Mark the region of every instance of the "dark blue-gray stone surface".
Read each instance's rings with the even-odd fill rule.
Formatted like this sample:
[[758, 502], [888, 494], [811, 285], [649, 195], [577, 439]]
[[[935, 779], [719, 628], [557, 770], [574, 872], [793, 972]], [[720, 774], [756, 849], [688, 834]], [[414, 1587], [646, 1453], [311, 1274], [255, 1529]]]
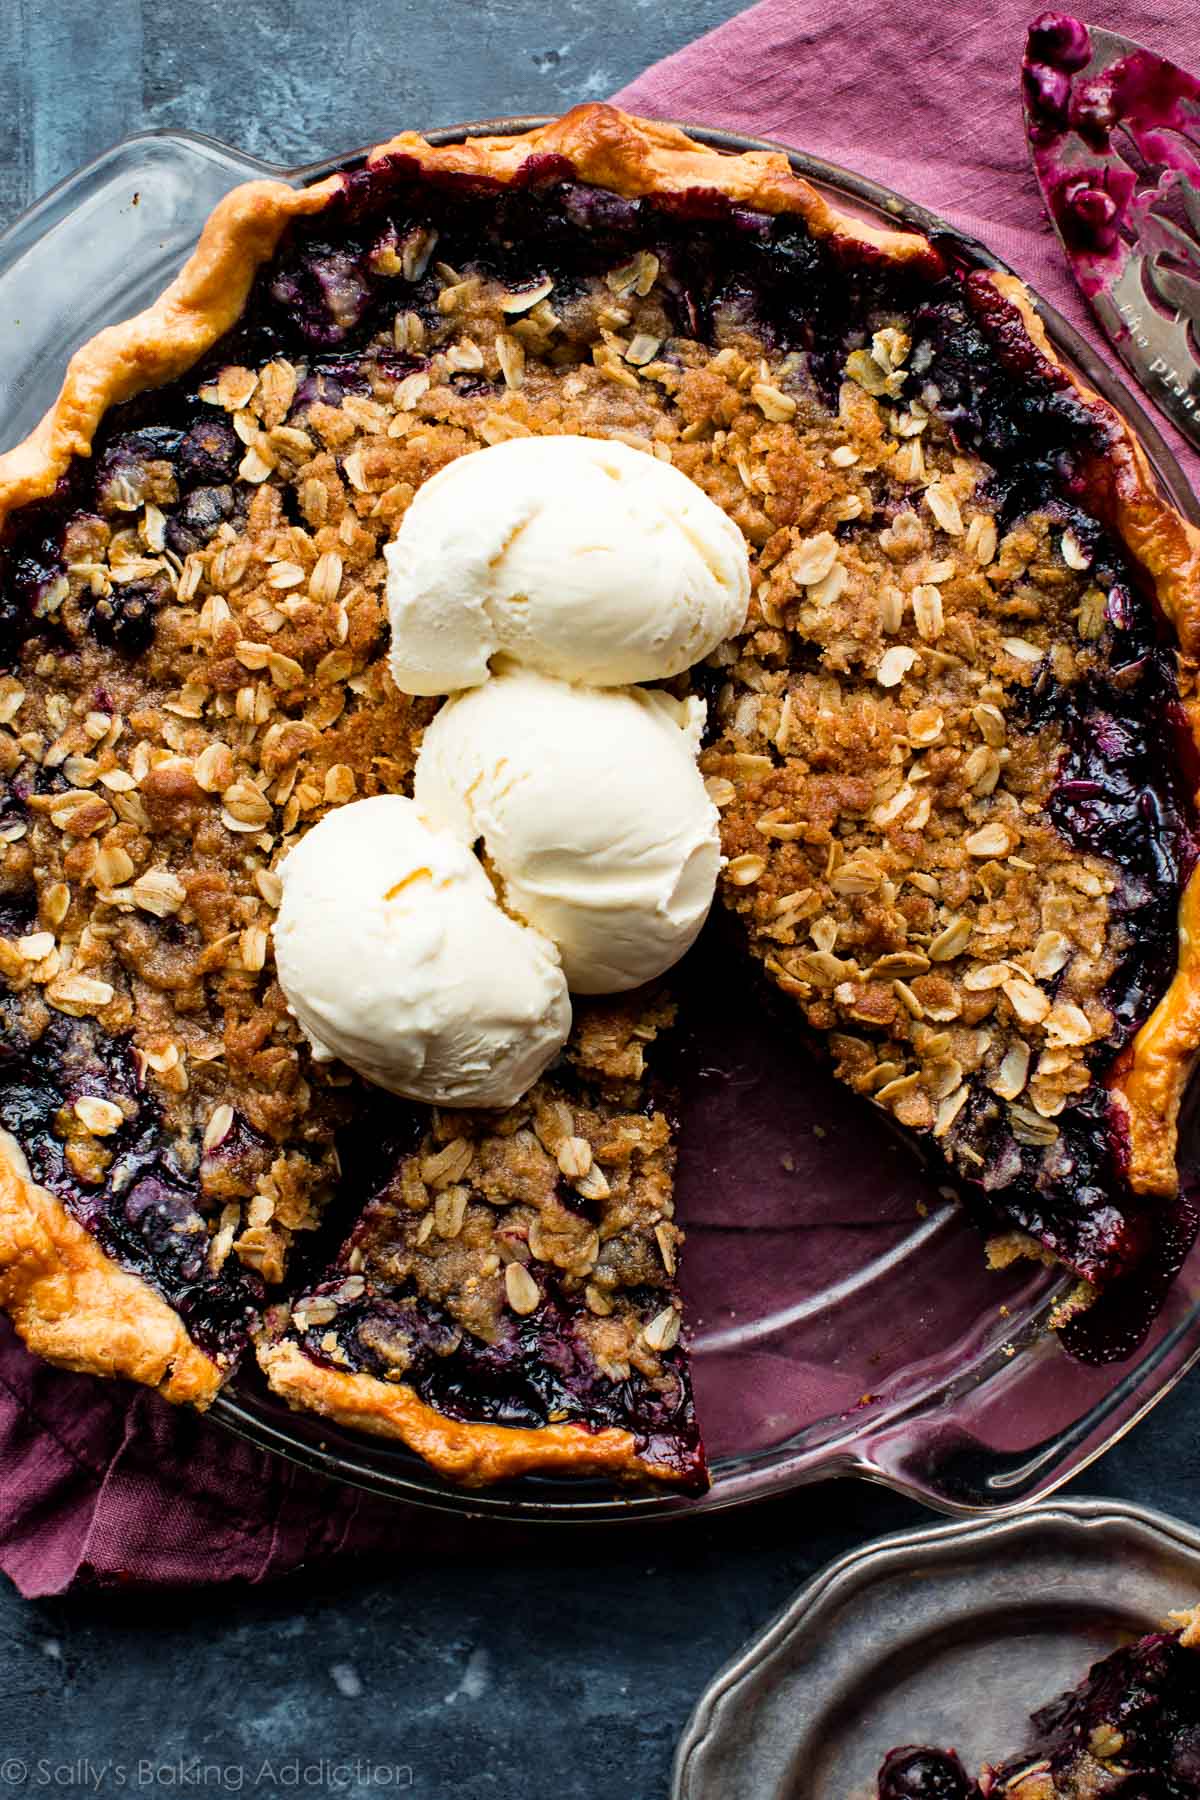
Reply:
[[[649, 1530], [571, 1533], [482, 1530], [450, 1557], [399, 1542], [393, 1566], [347, 1564], [264, 1591], [27, 1602], [0, 1588], [0, 1792], [198, 1792], [405, 1792], [436, 1800], [662, 1800], [675, 1738], [708, 1678], [825, 1561], [855, 1544], [922, 1519], [920, 1508], [868, 1487], [839, 1482], [743, 1513]], [[120, 135], [150, 127], [191, 127], [278, 161], [305, 161], [384, 137], [398, 128], [506, 113], [548, 112], [613, 91], [641, 68], [734, 12], [731, 0], [470, 0], [0, 0], [0, 224]], [[1200, 1522], [1200, 1459], [1195, 1440], [1195, 1384], [1187, 1383], [1077, 1484], [1075, 1491], [1136, 1499]]]

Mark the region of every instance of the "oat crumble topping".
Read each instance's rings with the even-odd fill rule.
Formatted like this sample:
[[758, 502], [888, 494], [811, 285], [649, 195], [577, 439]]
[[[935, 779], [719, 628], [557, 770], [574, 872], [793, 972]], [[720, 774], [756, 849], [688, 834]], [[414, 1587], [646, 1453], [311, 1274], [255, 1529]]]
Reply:
[[591, 1425], [633, 1424], [658, 1463], [693, 1463], [698, 1453], [686, 1367], [677, 1351], [681, 1319], [676, 1277], [681, 1234], [673, 1219], [671, 1128], [645, 1078], [645, 1047], [670, 1020], [670, 1006], [642, 998], [628, 1005], [593, 1003], [582, 1009], [567, 1069], [542, 1081], [515, 1108], [499, 1113], [435, 1112], [417, 1147], [397, 1161], [382, 1192], [369, 1202], [330, 1272], [292, 1303], [285, 1327], [316, 1361], [347, 1371], [367, 1370], [385, 1381], [405, 1381], [442, 1412], [528, 1427], [580, 1418]]
[[[188, 1327], [231, 1363], [280, 1282], [295, 1235], [374, 1196], [333, 1274], [304, 1293], [290, 1325], [314, 1357], [423, 1381], [444, 1407], [473, 1417], [471, 1392], [449, 1393], [454, 1371], [558, 1310], [609, 1387], [680, 1396], [669, 1126], [641, 1089], [644, 1040], [620, 1006], [581, 1010], [565, 1063], [508, 1115], [435, 1114], [380, 1184], [349, 1194], [342, 1147], [378, 1115], [357, 1077], [312, 1063], [273, 975], [270, 934], [281, 857], [332, 805], [407, 790], [431, 702], [398, 695], [386, 671], [383, 550], [420, 484], [458, 455], [525, 433], [610, 436], [679, 467], [741, 527], [751, 551], [754, 597], [746, 630], [690, 678], [711, 704], [703, 771], [723, 818], [725, 896], [763, 968], [825, 1042], [837, 1076], [931, 1141], [1026, 1240], [1100, 1279], [1132, 1254], [1099, 1078], [1166, 980], [1179, 882], [1193, 852], [1165, 752], [1174, 676], [1113, 544], [1051, 479], [1080, 426], [1060, 405], [1045, 445], [1029, 441], [963, 300], [820, 254], [797, 222], [686, 223], [567, 183], [543, 199], [387, 193], [349, 211], [347, 250], [321, 221], [292, 233], [258, 282], [244, 321], [188, 381], [117, 408], [64, 498], [21, 519], [0, 616], [10, 672], [0, 679], [0, 971], [7, 1042], [35, 1071], [2, 1121], [31, 1144], [35, 1170], [118, 1258], [194, 1309]], [[235, 1290], [239, 1337], [207, 1320], [205, 1295]], [[1137, 782], [1159, 810], [1136, 834]]]

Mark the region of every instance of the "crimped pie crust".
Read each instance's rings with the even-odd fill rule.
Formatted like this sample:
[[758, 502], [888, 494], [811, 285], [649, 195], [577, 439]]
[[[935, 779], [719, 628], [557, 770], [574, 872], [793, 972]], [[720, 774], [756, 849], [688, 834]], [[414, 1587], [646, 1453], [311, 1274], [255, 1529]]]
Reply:
[[[0, 458], [0, 526], [11, 509], [50, 495], [74, 456], [86, 455], [104, 412], [124, 399], [177, 377], [195, 363], [239, 317], [257, 269], [270, 258], [291, 221], [318, 213], [342, 190], [343, 177], [335, 175], [300, 191], [270, 180], [246, 183], [225, 196], [212, 211], [195, 252], [158, 301], [133, 319], [101, 331], [72, 357], [60, 396], [30, 437]], [[561, 118], [519, 137], [472, 138], [459, 145], [431, 146], [415, 131], [400, 134], [371, 151], [368, 164], [401, 156], [432, 172], [510, 182], [531, 159], [562, 158], [579, 179], [630, 197], [709, 189], [768, 214], [797, 212], [817, 235], [854, 237], [897, 262], [937, 260], [927, 241], [915, 234], [885, 231], [840, 214], [793, 172], [783, 154], [755, 152], [733, 157], [707, 149], [673, 126], [637, 118], [599, 104], [577, 106]]]
[[146, 1282], [124, 1270], [102, 1251], [90, 1233], [74, 1219], [57, 1198], [31, 1181], [21, 1148], [6, 1134], [0, 1134], [0, 1302], [30, 1350], [50, 1361], [79, 1372], [131, 1378], [154, 1388], [169, 1400], [206, 1408], [218, 1391], [226, 1372], [194, 1345], [177, 1314]]
[[316, 1413], [369, 1434], [403, 1442], [447, 1478], [470, 1488], [531, 1473], [566, 1473], [624, 1478], [637, 1475], [672, 1480], [673, 1471], [646, 1462], [638, 1454], [632, 1433], [610, 1428], [594, 1432], [573, 1424], [552, 1424], [533, 1429], [454, 1421], [423, 1403], [410, 1386], [383, 1382], [369, 1373], [337, 1371], [313, 1362], [294, 1342], [284, 1341], [263, 1346], [258, 1357], [273, 1390], [295, 1408]]
[[[300, 193], [279, 183], [253, 182], [227, 196], [212, 213], [195, 254], [158, 302], [136, 318], [101, 333], [73, 357], [59, 399], [29, 439], [0, 459], [0, 518], [52, 494], [75, 457], [86, 456], [107, 409], [192, 367], [240, 317], [257, 270], [273, 255], [291, 221], [317, 214], [345, 190], [345, 177], [334, 176]], [[793, 173], [783, 154], [755, 152], [732, 157], [698, 146], [675, 127], [634, 119], [607, 106], [584, 106], [526, 135], [435, 147], [408, 132], [375, 149], [367, 163], [403, 162], [433, 173], [509, 184], [532, 160], [627, 197], [717, 193], [760, 213], [801, 215], [815, 237], [836, 240], [866, 260], [937, 271], [941, 254], [920, 234], [880, 230], [840, 213]], [[173, 1312], [146, 1283], [117, 1265], [50, 1193], [31, 1182], [10, 1148], [0, 1145], [0, 1296], [32, 1348], [68, 1366], [148, 1380], [171, 1398], [207, 1403], [222, 1379], [217, 1364], [194, 1347]], [[552, 1426], [533, 1433], [458, 1423], [434, 1412], [401, 1383], [384, 1385], [370, 1376], [317, 1367], [289, 1343], [262, 1352], [274, 1386], [288, 1397], [368, 1430], [400, 1436], [456, 1478], [482, 1480], [543, 1465], [641, 1472], [628, 1434]], [[1140, 445], [1110, 406], [1064, 370], [1065, 377], [1104, 429], [1106, 446], [1087, 471], [1088, 501], [1144, 571], [1180, 638], [1180, 693], [1200, 742], [1193, 661], [1200, 646], [1200, 535], [1159, 497]], [[1195, 879], [1184, 901], [1179, 973], [1113, 1074], [1112, 1087], [1128, 1117], [1129, 1183], [1136, 1193], [1169, 1194], [1175, 1190], [1175, 1117], [1200, 1041], [1200, 966], [1190, 928], [1200, 902]], [[1013, 360], [1042, 370], [1059, 366], [1024, 288], [1014, 277], [983, 276], [1022, 329], [1008, 333]]]

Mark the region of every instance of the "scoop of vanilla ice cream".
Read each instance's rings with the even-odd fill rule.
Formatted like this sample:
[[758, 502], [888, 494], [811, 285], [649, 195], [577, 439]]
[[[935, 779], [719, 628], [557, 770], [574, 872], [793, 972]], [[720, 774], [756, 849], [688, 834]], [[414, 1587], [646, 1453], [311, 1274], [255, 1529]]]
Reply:
[[403, 692], [432, 696], [481, 685], [498, 653], [551, 676], [603, 686], [666, 678], [691, 666], [745, 624], [750, 588], [747, 549], [738, 528], [702, 490], [670, 464], [619, 442], [568, 435], [511, 439], [454, 460], [419, 489], [385, 555], [392, 638], [391, 672]]
[[553, 944], [505, 914], [480, 863], [455, 836], [428, 823], [412, 800], [382, 795], [350, 803], [328, 813], [293, 849], [280, 867], [283, 892], [273, 932], [278, 976], [290, 1006], [321, 1060], [337, 1056], [378, 1086], [418, 1100], [449, 1106], [508, 1107], [531, 1086], [567, 1038], [572, 1016], [563, 970]]
[[509, 908], [557, 943], [570, 988], [581, 993], [619, 992], [650, 980], [675, 963], [697, 936], [709, 909], [720, 864], [717, 811], [706, 793], [696, 763], [704, 705], [644, 689], [584, 688], [522, 670], [504, 670], [482, 686], [449, 700], [426, 730], [415, 774], [415, 796], [421, 810], [471, 845], [482, 839]]

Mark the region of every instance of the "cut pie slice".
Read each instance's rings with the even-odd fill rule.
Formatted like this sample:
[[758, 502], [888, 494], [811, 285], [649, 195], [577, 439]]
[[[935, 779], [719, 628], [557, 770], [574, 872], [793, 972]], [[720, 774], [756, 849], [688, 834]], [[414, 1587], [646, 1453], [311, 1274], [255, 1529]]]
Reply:
[[1033, 1713], [1034, 1740], [1028, 1749], [999, 1766], [988, 1767], [973, 1781], [955, 1752], [912, 1746], [896, 1749], [885, 1759], [878, 1781], [879, 1800], [986, 1800], [987, 1796], [1009, 1795], [1014, 1800], [1083, 1800], [1083, 1796], [1126, 1796], [1131, 1800], [1182, 1800], [1200, 1791], [1200, 1609], [1171, 1616], [1170, 1628], [1145, 1636], [1095, 1664], [1080, 1685]]
[[664, 1006], [644, 1001], [635, 1006], [595, 1005], [578, 1019], [567, 1063], [507, 1113], [438, 1113], [366, 1206], [331, 1269], [291, 1303], [258, 1354], [272, 1387], [293, 1404], [410, 1444], [445, 1475], [470, 1485], [531, 1470], [649, 1476], [696, 1490], [707, 1482], [680, 1331], [681, 1311], [675, 1278], [681, 1233], [673, 1222], [671, 1126], [644, 1068], [644, 1048], [665, 1020]]
[[[976, 274], [921, 299], [852, 354], [826, 407], [809, 393], [761, 439], [764, 532], [756, 610], [742, 639], [722, 647], [716, 734], [703, 762], [722, 795], [727, 899], [745, 923], [752, 949], [825, 1045], [836, 1074], [938, 1148], [992, 1232], [995, 1261], [1025, 1250], [1054, 1257], [1097, 1286], [1139, 1261], [1153, 1232], [1148, 1198], [1174, 1192], [1175, 1121], [1194, 1033], [1195, 979], [1178, 900], [1195, 864], [1191, 663], [1174, 649], [1135, 561], [1139, 549], [1156, 568], [1163, 543], [1131, 526], [1136, 454], [1106, 407], [1068, 381], [1015, 282]], [[1158, 597], [1176, 611], [1186, 643], [1194, 632], [1195, 562], [1165, 570]], [[724, 406], [742, 371], [736, 351], [724, 360]], [[833, 466], [844, 476], [821, 503], [823, 474]]]
[[[670, 1155], [661, 1107], [604, 1089], [576, 1043], [535, 1103], [569, 1108], [616, 1197], [603, 1146], [626, 1118], [654, 1136], [618, 1174], [640, 1197], [629, 1221], [590, 1204], [612, 1286], [520, 1249], [471, 1296], [453, 1271], [528, 1203], [495, 1206], [501, 1144], [549, 1173], [533, 1110], [488, 1123], [419, 1115], [311, 1056], [274, 978], [270, 933], [281, 857], [331, 806], [406, 791], [432, 703], [399, 696], [387, 675], [383, 554], [418, 487], [452, 459], [518, 434], [607, 436], [673, 462], [737, 522], [750, 550], [756, 592], [745, 634], [673, 685], [709, 699], [706, 776], [724, 815], [725, 892], [750, 948], [834, 1071], [947, 1162], [1004, 1258], [1026, 1250], [1066, 1263], [1091, 1290], [1136, 1265], [1176, 1184], [1175, 1116], [1200, 1035], [1194, 940], [1194, 659], [1200, 626], [1198, 538], [1160, 497], [1121, 419], [1058, 365], [1019, 283], [960, 265], [952, 242], [872, 228], [836, 212], [775, 153], [724, 156], [662, 126], [589, 105], [527, 135], [434, 147], [410, 133], [309, 190], [252, 182], [216, 208], [194, 258], [155, 307], [83, 347], [47, 419], [0, 463], [0, 978], [0, 1299], [33, 1349], [71, 1366], [132, 1376], [204, 1405], [262, 1337], [272, 1380], [294, 1400], [392, 1430], [475, 1479], [525, 1467], [567, 1439], [610, 1468], [692, 1481], [700, 1469], [682, 1345], [656, 1345], [678, 1317], [672, 1267], [649, 1256], [651, 1195], [668, 1196]], [[411, 1217], [396, 1202], [459, 1137], [464, 1177]], [[316, 1287], [288, 1264], [321, 1222], [347, 1249]]]

